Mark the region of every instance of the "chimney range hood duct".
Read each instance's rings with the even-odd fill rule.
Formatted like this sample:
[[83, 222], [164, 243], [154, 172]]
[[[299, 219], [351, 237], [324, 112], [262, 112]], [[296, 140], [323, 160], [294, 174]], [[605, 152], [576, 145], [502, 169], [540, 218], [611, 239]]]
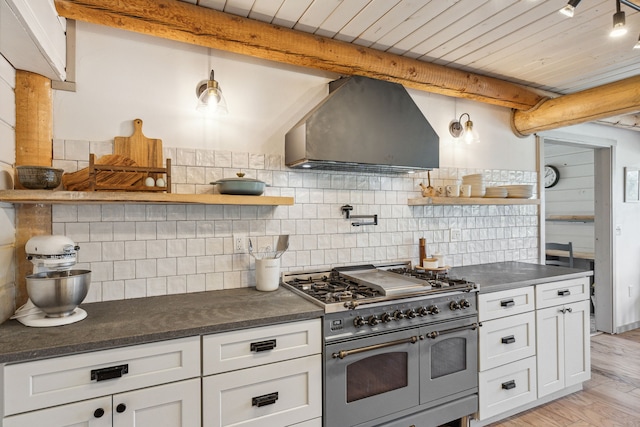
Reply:
[[285, 135], [285, 162], [288, 167], [328, 170], [395, 173], [405, 173], [413, 171], [430, 170], [439, 166], [439, 138], [403, 86], [399, 84], [357, 76], [353, 76], [332, 81], [329, 85], [330, 94]]

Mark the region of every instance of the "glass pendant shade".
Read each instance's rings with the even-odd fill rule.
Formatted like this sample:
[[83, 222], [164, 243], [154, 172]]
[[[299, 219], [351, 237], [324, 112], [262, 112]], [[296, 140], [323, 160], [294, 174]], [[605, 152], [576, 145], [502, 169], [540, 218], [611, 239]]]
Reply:
[[201, 81], [196, 88], [196, 93], [198, 97], [198, 100], [196, 108], [201, 113], [209, 115], [223, 115], [228, 113], [227, 104], [221, 89], [218, 83], [214, 78], [214, 73], [212, 69], [210, 79]]

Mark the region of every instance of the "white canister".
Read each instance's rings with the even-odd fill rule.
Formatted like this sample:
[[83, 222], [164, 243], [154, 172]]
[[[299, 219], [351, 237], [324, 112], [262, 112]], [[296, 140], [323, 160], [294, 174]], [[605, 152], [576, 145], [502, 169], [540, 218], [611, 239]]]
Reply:
[[256, 259], [255, 263], [256, 265], [256, 289], [260, 291], [273, 291], [278, 289], [280, 278], [280, 258], [265, 258], [261, 259]]
[[444, 257], [440, 252], [436, 252], [431, 256], [437, 260], [437, 267], [440, 268], [445, 267]]

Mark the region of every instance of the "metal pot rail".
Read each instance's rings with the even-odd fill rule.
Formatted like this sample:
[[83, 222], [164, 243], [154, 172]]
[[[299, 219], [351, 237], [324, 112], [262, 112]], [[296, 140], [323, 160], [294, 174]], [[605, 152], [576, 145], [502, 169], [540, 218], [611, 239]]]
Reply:
[[421, 336], [411, 336], [411, 337], [403, 339], [373, 345], [354, 349], [350, 350], [342, 350], [336, 353], [332, 353], [332, 358], [338, 358], [343, 359], [347, 356], [380, 349], [398, 345], [409, 343], [414, 344], [421, 339], [425, 339]]

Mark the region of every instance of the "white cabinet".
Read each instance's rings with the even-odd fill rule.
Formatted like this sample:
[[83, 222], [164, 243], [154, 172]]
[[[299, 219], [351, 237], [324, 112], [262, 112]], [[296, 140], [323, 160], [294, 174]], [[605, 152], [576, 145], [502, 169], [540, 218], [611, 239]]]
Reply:
[[321, 321], [317, 319], [308, 321], [256, 328], [212, 335], [203, 337], [203, 425], [210, 427], [235, 426], [312, 426], [321, 424], [322, 398]]
[[590, 347], [589, 336], [590, 308], [588, 300], [578, 302], [556, 306], [538, 310], [536, 315], [538, 328], [537, 342], [538, 366], [538, 398], [590, 379]]
[[536, 334], [534, 292], [532, 286], [515, 289], [478, 295], [479, 320], [483, 322], [479, 331], [479, 419], [484, 420], [534, 401], [536, 397]]
[[148, 427], [162, 425], [195, 427], [200, 425], [200, 337], [186, 338], [8, 365], [2, 367], [3, 385], [3, 425], [16, 427], [44, 425], [56, 427], [64, 426], [89, 425], [93, 427], [111, 426], [127, 426]]
[[155, 427], [159, 426], [186, 427], [193, 427], [200, 426], [200, 379], [192, 379], [95, 399], [63, 405], [7, 417], [3, 421], [5, 427], [31, 427], [38, 426], [59, 427], [69, 427], [83, 425], [94, 427]]

